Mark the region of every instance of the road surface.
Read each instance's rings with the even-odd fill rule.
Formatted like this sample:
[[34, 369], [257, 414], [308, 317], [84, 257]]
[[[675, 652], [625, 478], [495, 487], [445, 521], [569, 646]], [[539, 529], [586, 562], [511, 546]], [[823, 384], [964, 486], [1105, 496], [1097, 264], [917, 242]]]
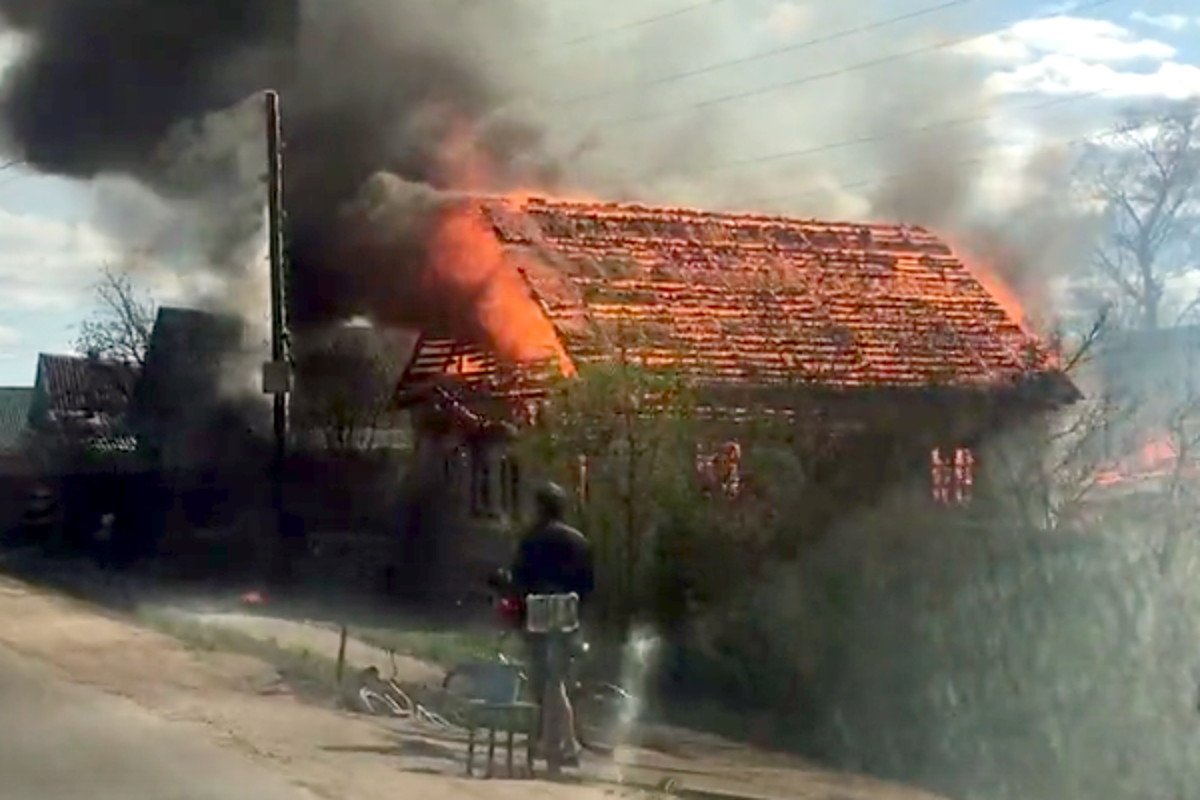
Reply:
[[0, 800], [247, 800], [312, 800], [313, 795], [287, 783], [231, 748], [222, 747], [211, 739], [212, 734], [199, 726], [162, 720], [128, 700], [64, 681], [50, 668], [0, 646], [0, 796]]

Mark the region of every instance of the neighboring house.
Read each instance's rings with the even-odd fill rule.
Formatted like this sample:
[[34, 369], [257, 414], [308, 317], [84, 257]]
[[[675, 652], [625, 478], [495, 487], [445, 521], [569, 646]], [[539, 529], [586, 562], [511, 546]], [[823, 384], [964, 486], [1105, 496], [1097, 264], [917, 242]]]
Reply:
[[411, 432], [406, 415], [391, 403], [395, 385], [412, 358], [419, 335], [410, 330], [361, 324], [348, 324], [331, 328], [294, 332], [291, 353], [296, 375], [290, 407], [292, 440], [296, 449], [311, 452], [363, 453], [380, 450], [403, 450], [411, 445]]
[[[271, 401], [261, 390], [261, 367], [266, 354], [247, 345], [246, 328], [237, 317], [193, 309], [166, 307], [159, 310], [150, 338], [143, 376], [136, 390], [133, 418], [143, 455], [158, 475], [159, 526], [167, 538], [161, 547], [179, 562], [192, 561], [201, 569], [234, 569], [234, 561], [243, 561], [256, 533], [273, 530]], [[308, 534], [362, 532], [366, 520], [386, 518], [395, 502], [396, 467], [377, 457], [388, 447], [403, 446], [410, 437], [407, 425], [400, 431], [398, 420], [406, 416], [386, 403], [411, 349], [415, 335], [350, 325], [338, 331], [338, 347], [329, 348], [314, 331], [292, 331], [292, 355], [297, 364], [296, 382], [290, 399], [289, 436], [284, 475], [284, 504], [292, 529]], [[360, 385], [357, 367], [366, 360], [379, 369], [380, 407], [378, 415], [346, 408], [342, 400], [359, 400], [371, 387]], [[314, 349], [325, 356], [317, 381], [305, 368]], [[378, 363], [364, 356], [380, 355]]]
[[0, 387], [0, 476], [25, 473], [28, 469], [26, 446], [27, 442], [29, 414], [35, 390], [31, 387]]
[[143, 374], [134, 397], [134, 414], [142, 451], [157, 469], [172, 472], [204, 469], [210, 465], [237, 460], [244, 438], [244, 424], [238, 419], [240, 408], [233, 406], [221, 388], [234, 380], [228, 373], [232, 366], [255, 371], [259, 365], [251, 362], [243, 364], [234, 357], [242, 348], [243, 325], [237, 317], [190, 309], [162, 307], [158, 312], [147, 349]]
[[27, 453], [28, 419], [33, 397], [33, 387], [0, 387], [0, 535], [9, 530], [21, 516], [31, 487], [32, 467]]
[[[269, 405], [265, 395], [246, 395], [259, 383], [262, 355], [251, 352], [243, 345], [244, 326], [237, 317], [192, 309], [164, 307], [159, 311], [149, 342], [144, 375], [136, 390], [135, 415], [144, 448], [163, 469], [173, 470], [237, 460], [247, 440], [266, 441], [269, 434]], [[298, 365], [296, 384], [290, 399], [290, 433], [293, 445], [302, 450], [319, 449], [336, 436], [338, 426], [358, 424], [352, 444], [368, 449], [404, 444], [408, 433], [397, 430], [401, 416], [385, 402], [410, 356], [417, 335], [406, 331], [365, 326], [346, 326], [337, 330], [336, 347], [329, 346], [318, 333], [294, 332], [292, 358]], [[368, 408], [346, 408], [357, 403], [370, 407], [372, 386], [357, 384], [359, 362], [369, 362], [380, 374], [369, 376], [383, 385], [379, 414]], [[314, 375], [303, 370], [314, 352], [325, 357]]]
[[[468, 215], [475, 230], [490, 240], [525, 284], [524, 297], [514, 300], [508, 318], [532, 331], [534, 318], [548, 321], [559, 366], [568, 375], [577, 365], [621, 361], [674, 372], [694, 382], [723, 440], [734, 440], [748, 409], [790, 415], [839, 432], [839, 456], [852, 464], [858, 500], [916, 467], [927, 472], [940, 502], [961, 502], [969, 496], [976, 444], [999, 428], [1079, 399], [1079, 391], [1059, 369], [1054, 351], [1025, 327], [945, 243], [923, 228], [896, 225], [836, 223], [612, 203], [477, 199], [450, 213]], [[516, 469], [504, 455], [504, 423], [519, 424], [533, 412], [542, 384], [531, 370], [507, 368], [486, 343], [423, 337], [397, 391], [400, 402], [413, 409], [422, 468], [461, 488], [461, 505], [478, 509], [477, 497], [512, 498]], [[522, 331], [492, 329], [490, 340], [512, 342]]]
[[47, 449], [66, 448], [58, 451], [101, 456], [133, 453], [137, 442], [128, 425], [128, 413], [139, 373], [135, 366], [118, 362], [83, 356], [40, 354], [29, 416], [30, 430]]
[[147, 348], [143, 375], [135, 393], [132, 418], [139, 437], [139, 452], [154, 476], [154, 489], [145, 500], [152, 516], [146, 528], [157, 540], [152, 549], [183, 574], [203, 575], [238, 571], [250, 562], [256, 532], [270, 525], [266, 512], [269, 483], [269, 453], [262, 436], [270, 418], [262, 397], [246, 397], [245, 389], [255, 381], [262, 360], [246, 347], [244, 324], [235, 316], [175, 307], [162, 307], [158, 311]]
[[129, 529], [143, 494], [139, 487], [141, 464], [129, 418], [130, 402], [139, 374], [135, 366], [94, 357], [40, 354], [29, 414], [29, 451], [40, 498], [34, 505], [56, 518], [51, 545], [86, 549], [96, 543], [91, 539], [101, 518], [108, 514], [115, 514], [122, 532], [120, 548], [126, 545], [125, 531]]

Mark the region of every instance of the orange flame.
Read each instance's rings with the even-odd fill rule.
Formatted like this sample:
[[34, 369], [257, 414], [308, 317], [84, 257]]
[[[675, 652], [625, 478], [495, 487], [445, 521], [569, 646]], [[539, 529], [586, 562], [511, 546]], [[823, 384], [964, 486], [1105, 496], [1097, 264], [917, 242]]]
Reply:
[[[1028, 305], [1002, 276], [993, 259], [980, 255], [977, 248], [968, 247], [964, 243], [948, 240], [949, 245], [962, 258], [964, 266], [990, 296], [999, 304], [1006, 314], [1028, 339], [1032, 343], [1045, 341], [1039, 334], [1028, 309]], [[1044, 352], [1047, 367], [1054, 368], [1062, 367], [1063, 359], [1057, 341], [1051, 341], [1048, 351], [1038, 348], [1039, 354]]]
[[1115, 464], [1110, 464], [1099, 472], [1096, 479], [1097, 483], [1102, 486], [1112, 486], [1128, 481], [1149, 479], [1169, 475], [1179, 467], [1180, 453], [1175, 441], [1168, 435], [1161, 435], [1147, 439], [1134, 453]]
[[1020, 298], [995, 267], [990, 260], [958, 242], [949, 242], [952, 249], [962, 257], [964, 265], [971, 274], [980, 284], [1000, 305], [1006, 313], [1021, 329], [1027, 336], [1036, 337], [1030, 316]]
[[[432, 276], [460, 297], [469, 297], [476, 318], [472, 321], [500, 357], [518, 363], [553, 361], [564, 376], [575, 375], [575, 369], [552, 323], [534, 297], [520, 272], [474, 204], [465, 202], [446, 209], [437, 224], [430, 245]], [[452, 119], [439, 156], [440, 178], [452, 190], [476, 194], [493, 193], [497, 183], [495, 170], [480, 146], [472, 126], [461, 119]], [[503, 197], [521, 202], [539, 193], [529, 191], [503, 192]]]
[[477, 318], [473, 321], [500, 357], [519, 363], [554, 361], [563, 375], [574, 375], [574, 368], [552, 323], [532, 296], [526, 283], [474, 206], [465, 204], [446, 210], [436, 228], [430, 248], [432, 271], [436, 278], [463, 296], [472, 297]]
[[437, 154], [438, 158], [438, 172], [441, 182], [452, 191], [472, 192], [489, 191], [493, 188], [494, 170], [479, 146], [473, 127], [466, 120], [453, 115], [447, 125], [448, 129]]

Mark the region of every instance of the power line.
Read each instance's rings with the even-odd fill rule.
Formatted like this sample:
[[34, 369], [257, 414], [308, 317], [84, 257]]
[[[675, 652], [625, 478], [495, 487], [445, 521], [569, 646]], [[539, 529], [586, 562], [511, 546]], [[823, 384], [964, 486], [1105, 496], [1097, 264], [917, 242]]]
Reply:
[[[19, 159], [13, 159], [0, 163], [0, 172], [6, 172], [17, 167], [24, 166], [28, 163], [26, 159], [21, 158]], [[0, 190], [23, 179], [36, 177], [28, 174], [17, 174], [0, 182]]]
[[926, 16], [955, 7], [969, 4], [978, 0], [949, 0], [938, 4], [822, 36], [733, 59], [715, 62], [705, 66], [659, 76], [646, 81], [632, 81], [591, 94], [578, 96], [560, 101], [550, 101], [552, 106], [569, 105], [601, 99], [618, 94], [629, 89], [653, 87], [759, 61], [780, 55], [801, 51], [817, 45], [831, 42]]
[[563, 41], [531, 49], [523, 54], [528, 55], [568, 48], [614, 34], [619, 33], [654, 24], [690, 13], [705, 8], [729, 2], [732, 0], [702, 0], [673, 10], [620, 25], [585, 34]]
[[[693, 110], [703, 109], [751, 98], [885, 64], [892, 63], [916, 56], [947, 49], [995, 35], [996, 31], [956, 38], [822, 72], [705, 100], [639, 116], [603, 120], [598, 124], [612, 128], [670, 117]], [[1093, 9], [1113, 2], [1113, 0], [1092, 0], [1073, 8], [1075, 12]], [[1060, 16], [1062, 11], [1026, 18], [1033, 20]]]
[[[946, 166], [962, 166], [984, 163], [991, 160], [992, 156], [975, 156], [968, 158], [946, 161], [935, 167], [924, 169], [893, 172], [886, 175], [868, 178], [848, 183], [838, 183], [837, 188], [842, 190], [862, 188], [916, 175], [937, 174]], [[1108, 135], [1126, 133], [1132, 130], [1139, 130], [1152, 125], [1154, 121], [1146, 121], [1133, 126], [1123, 125], [1113, 126], [1093, 133], [1047, 143], [1057, 146], [1068, 147], [1089, 143]], [[745, 201], [751, 204], [762, 204], [817, 195], [827, 190], [824, 189], [810, 189], [801, 191], [756, 198]]]
[[[862, 144], [877, 143], [951, 127], [986, 121], [994, 116], [994, 112], [988, 111], [970, 116], [943, 120], [887, 133], [833, 141], [799, 149], [740, 159], [702, 167], [685, 174], [703, 174], [727, 169], [819, 154]], [[1104, 90], [1093, 91], [1025, 104], [1003, 110], [1010, 112], [1034, 111], [1083, 101], [1103, 94]]]

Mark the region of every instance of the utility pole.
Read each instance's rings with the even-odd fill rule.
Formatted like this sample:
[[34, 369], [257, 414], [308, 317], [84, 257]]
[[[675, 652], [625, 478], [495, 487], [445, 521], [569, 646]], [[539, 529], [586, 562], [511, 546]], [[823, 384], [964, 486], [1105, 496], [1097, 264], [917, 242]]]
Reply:
[[268, 219], [271, 325], [271, 360], [264, 368], [264, 391], [273, 395], [273, 454], [271, 467], [272, 497], [272, 510], [275, 518], [274, 535], [264, 549], [265, 570], [269, 579], [286, 576], [286, 561], [287, 519], [284, 507], [284, 475], [287, 449], [289, 396], [292, 386], [286, 320], [286, 284], [283, 241], [283, 207], [282, 130], [279, 95], [276, 91], [266, 91], [265, 96], [268, 166]]

